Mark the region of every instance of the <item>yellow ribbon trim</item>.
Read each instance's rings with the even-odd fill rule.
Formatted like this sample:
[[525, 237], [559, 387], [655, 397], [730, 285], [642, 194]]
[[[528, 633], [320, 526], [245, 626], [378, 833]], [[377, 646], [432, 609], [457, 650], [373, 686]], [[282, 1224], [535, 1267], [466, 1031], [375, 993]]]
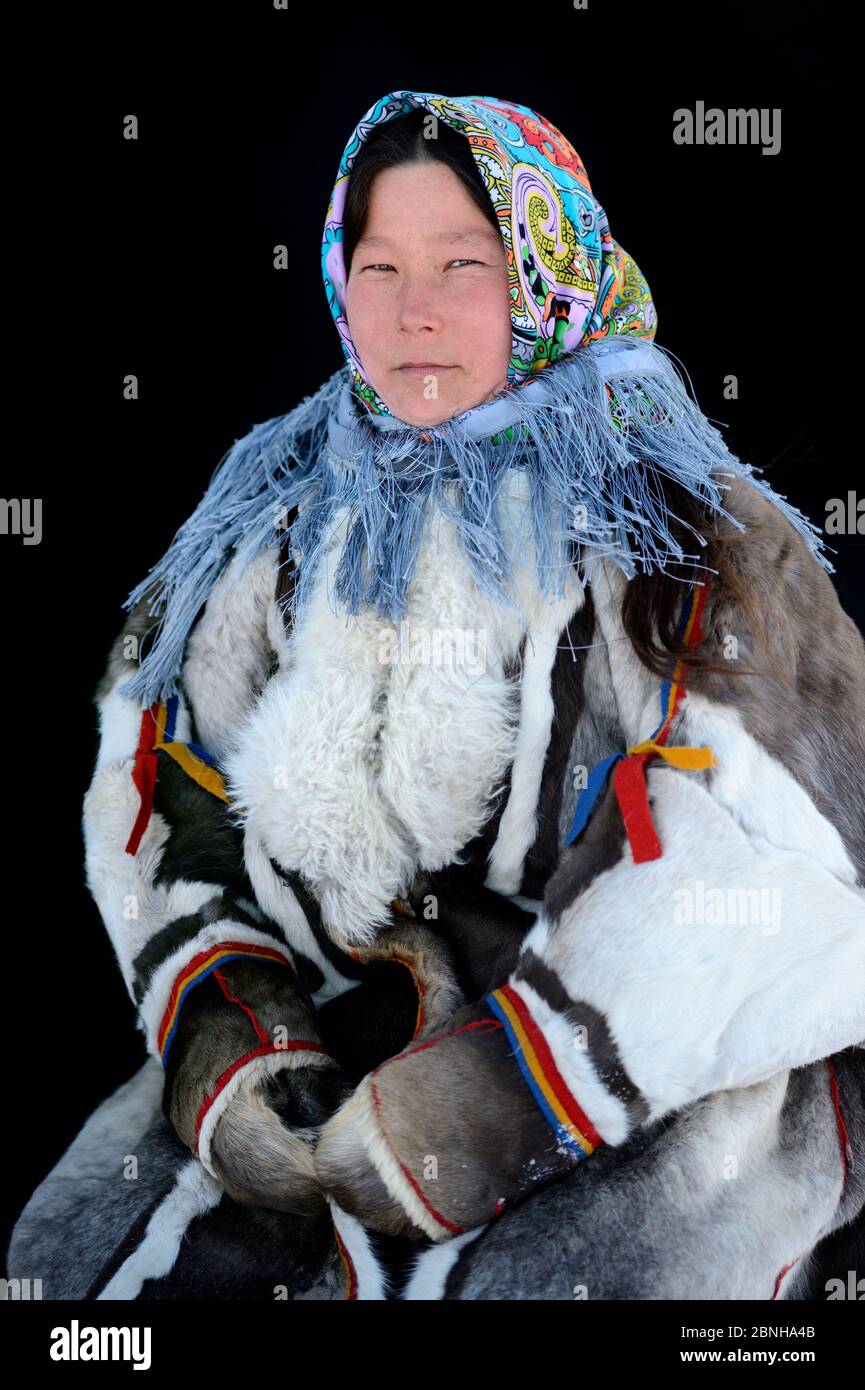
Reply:
[[164, 702], [159, 705], [159, 713], [155, 720], [156, 728], [156, 737], [153, 744], [153, 751], [165, 751], [182, 769], [188, 776], [204, 789], [222, 801], [229, 803], [222, 774], [214, 767], [206, 763], [200, 758], [184, 743], [177, 741], [167, 742], [163, 740], [167, 718], [167, 706]]
[[672, 766], [688, 770], [702, 770], [712, 766], [719, 766], [711, 747], [683, 747], [679, 746], [667, 747], [652, 740], [648, 739], [626, 749], [628, 756], [645, 753], [652, 753], [662, 758]]

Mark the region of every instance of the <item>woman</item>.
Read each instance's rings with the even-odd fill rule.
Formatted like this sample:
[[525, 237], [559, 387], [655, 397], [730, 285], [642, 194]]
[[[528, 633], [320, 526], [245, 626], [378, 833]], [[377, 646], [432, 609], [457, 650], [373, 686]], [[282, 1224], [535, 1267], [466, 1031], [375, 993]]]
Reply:
[[[115, 947], [152, 1061], [99, 1110], [18, 1220], [9, 1274], [41, 1273], [47, 1298], [763, 1298], [808, 1296], [810, 1252], [865, 1207], [862, 1169], [849, 1161], [865, 1139], [865, 827], [862, 785], [865, 645], [835, 595], [814, 527], [728, 451], [654, 341], [655, 312], [645, 278], [614, 239], [575, 150], [541, 115], [497, 100], [396, 92], [374, 104], [346, 145], [325, 227], [323, 277], [347, 364], [300, 406], [238, 440], [165, 557], [137, 589], [99, 692], [103, 744], [85, 807], [88, 879]], [[136, 1155], [138, 1182], [121, 1181], [120, 1155]], [[48, 1222], [64, 1220], [63, 1258]]]

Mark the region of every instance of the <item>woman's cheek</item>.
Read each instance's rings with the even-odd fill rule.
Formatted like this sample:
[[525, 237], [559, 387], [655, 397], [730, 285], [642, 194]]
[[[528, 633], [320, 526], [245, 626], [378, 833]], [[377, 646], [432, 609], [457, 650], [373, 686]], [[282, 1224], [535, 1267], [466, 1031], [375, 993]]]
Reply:
[[475, 319], [480, 318], [486, 323], [495, 323], [501, 330], [510, 325], [510, 304], [507, 279], [504, 275], [472, 277], [468, 274], [459, 285], [459, 295], [454, 297]]
[[389, 332], [392, 321], [392, 313], [386, 297], [381, 294], [371, 294], [361, 286], [347, 295], [346, 311], [350, 333], [359, 356], [371, 365], [376, 357], [376, 345], [381, 343]]

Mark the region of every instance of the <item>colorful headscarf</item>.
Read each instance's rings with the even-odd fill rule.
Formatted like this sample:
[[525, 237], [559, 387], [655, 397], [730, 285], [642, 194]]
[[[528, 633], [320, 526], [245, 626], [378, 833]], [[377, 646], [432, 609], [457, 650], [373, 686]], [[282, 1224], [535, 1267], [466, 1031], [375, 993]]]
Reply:
[[322, 266], [328, 302], [353, 376], [355, 392], [373, 415], [389, 415], [390, 411], [366, 379], [352, 340], [345, 312], [346, 277], [343, 250], [343, 219], [350, 172], [363, 141], [383, 123], [421, 107], [465, 136], [495, 212], [507, 257], [512, 327], [512, 350], [506, 385], [511, 389], [552, 363], [592, 341], [620, 334], [651, 340], [656, 332], [656, 314], [647, 283], [635, 262], [611, 236], [606, 213], [593, 194], [583, 163], [574, 148], [549, 121], [529, 108], [488, 97], [452, 97], [399, 90], [381, 98], [358, 123], [344, 151], [328, 211], [322, 245]]

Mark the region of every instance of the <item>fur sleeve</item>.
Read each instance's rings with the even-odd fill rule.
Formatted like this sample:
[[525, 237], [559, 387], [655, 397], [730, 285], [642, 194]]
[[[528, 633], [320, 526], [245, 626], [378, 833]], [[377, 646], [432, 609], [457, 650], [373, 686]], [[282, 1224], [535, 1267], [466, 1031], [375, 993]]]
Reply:
[[[640, 1123], [654, 1120], [709, 1093], [754, 1084], [788, 1068], [800, 1067], [865, 1041], [865, 815], [865, 645], [827, 578], [783, 519], [742, 484], [732, 501], [752, 534], [737, 556], [740, 586], [760, 609], [765, 636], [758, 643], [748, 615], [722, 583], [711, 589], [703, 618], [703, 648], [720, 668], [729, 657], [760, 674], [695, 673], [690, 679], [668, 742], [685, 748], [711, 748], [713, 765], [693, 772], [658, 759], [645, 766], [648, 801], [661, 853], [640, 863], [610, 784], [580, 838], [566, 850], [544, 893], [543, 908], [506, 987], [515, 1011], [525, 1010], [568, 1086], [607, 1143], [619, 1143]], [[621, 625], [622, 576], [609, 572], [596, 597], [627, 744], [646, 738], [656, 716], [657, 680], [639, 663]]]
[[[131, 673], [150, 619], [142, 602], [132, 613], [116, 642], [96, 698], [100, 724], [99, 751], [83, 814], [87, 882], [107, 928], [151, 1055], [162, 1058], [170, 1033], [169, 1009], [178, 980], [190, 969], [207, 968], [204, 958], [235, 944], [239, 951], [260, 950], [275, 958], [285, 953], [251, 895], [244, 868], [242, 840], [223, 801], [166, 754], [153, 755], [154, 782], [148, 807], [140, 779], [149, 713], [119, 692]], [[187, 643], [179, 695], [172, 711], [172, 740], [176, 747], [192, 744], [217, 765], [266, 678], [273, 659], [275, 566], [274, 552], [265, 550], [239, 578], [234, 562], [218, 582]]]

